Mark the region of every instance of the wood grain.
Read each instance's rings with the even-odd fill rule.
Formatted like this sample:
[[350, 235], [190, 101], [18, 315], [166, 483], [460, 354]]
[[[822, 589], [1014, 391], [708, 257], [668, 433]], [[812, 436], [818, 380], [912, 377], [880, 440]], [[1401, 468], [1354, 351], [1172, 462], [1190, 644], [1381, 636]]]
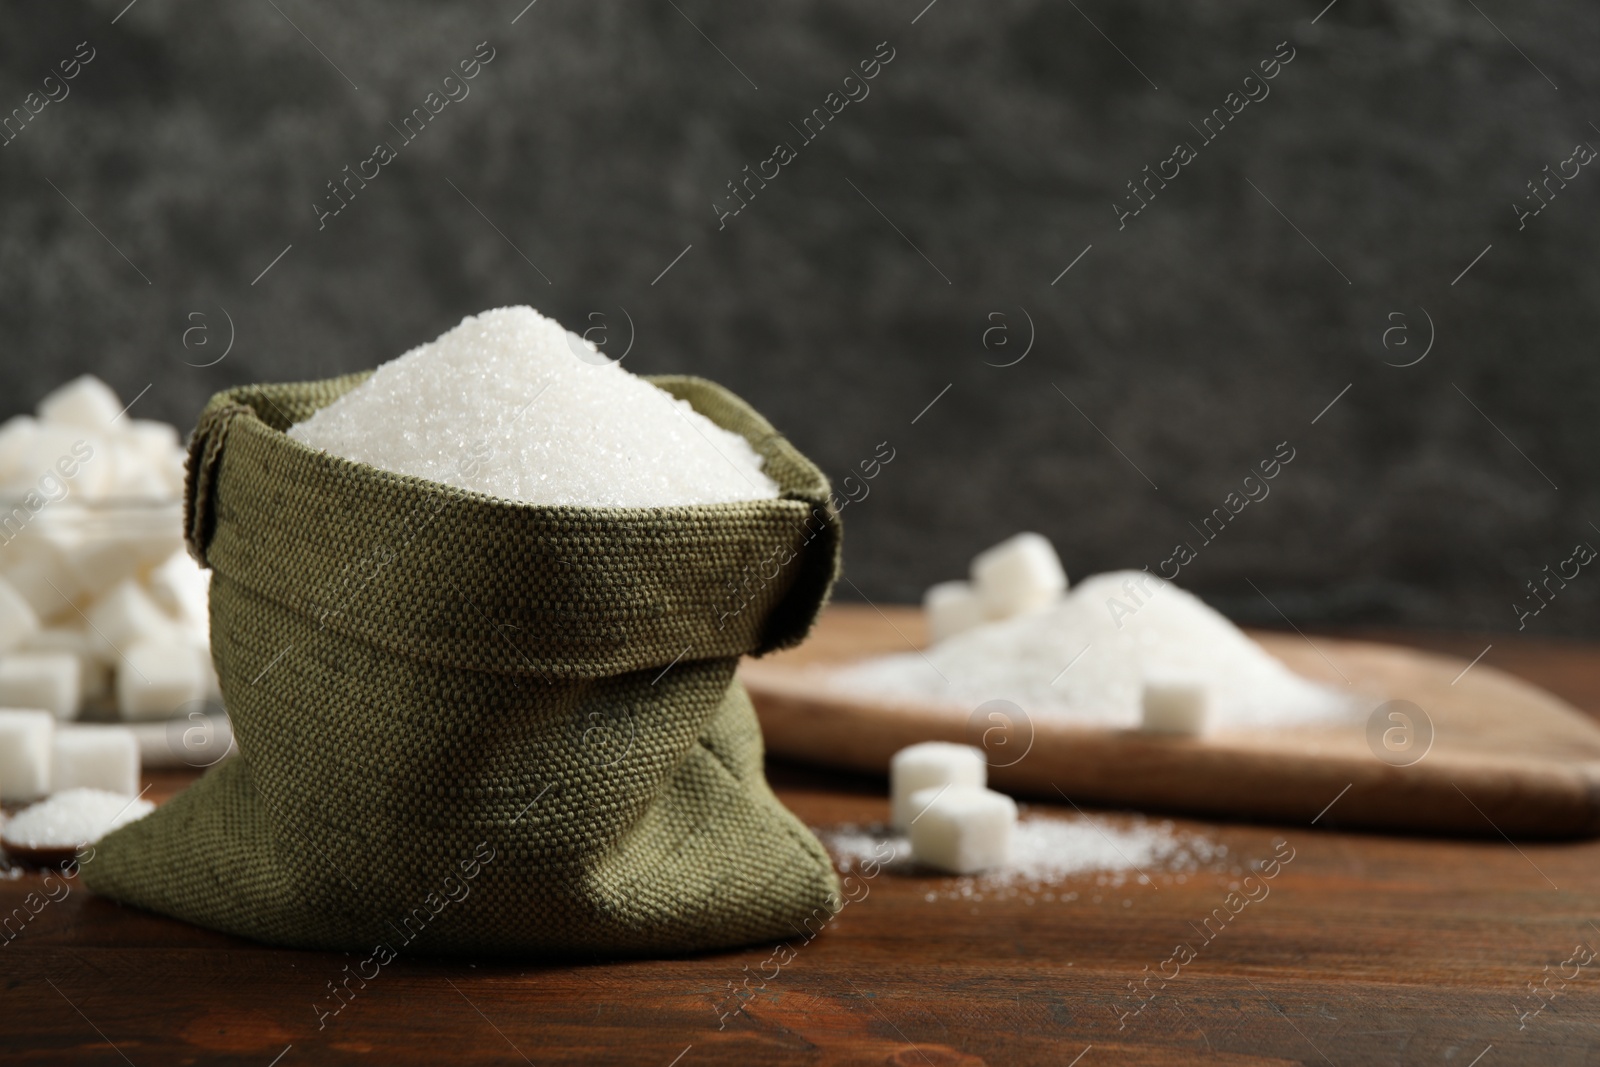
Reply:
[[1401, 698], [1421, 707], [1432, 732], [1431, 746], [1412, 765], [1394, 766], [1375, 757], [1367, 739], [1365, 715], [1341, 725], [1209, 734], [1200, 738], [1166, 738], [1133, 731], [1073, 726], [1047, 714], [992, 721], [971, 709], [853, 699], [819, 685], [818, 671], [833, 664], [921, 643], [919, 610], [849, 605], [834, 609], [818, 640], [795, 652], [745, 664], [741, 673], [759, 712], [770, 753], [822, 766], [884, 774], [894, 751], [921, 740], [940, 740], [986, 746], [996, 787], [1019, 794], [1309, 824], [1337, 797], [1342, 818], [1350, 825], [1417, 831], [1541, 837], [1588, 836], [1600, 831], [1600, 727], [1565, 702], [1494, 667], [1386, 644], [1266, 633], [1255, 635], [1268, 651], [1301, 674], [1354, 694], [1364, 712]]
[[[617, 1064], [688, 1067], [707, 1064], [1018, 1064], [1093, 1067], [1115, 1064], [1335, 1065], [1446, 1064], [1592, 1065], [1600, 1027], [1600, 961], [1580, 969], [1537, 1017], [1527, 987], [1559, 969], [1580, 940], [1600, 946], [1599, 842], [1521, 843], [1348, 832], [1339, 804], [1313, 828], [1177, 819], [1176, 825], [1230, 850], [1223, 869], [1152, 874], [1152, 886], [1101, 887], [1093, 874], [1063, 880], [1053, 897], [951, 898], [952, 880], [886, 869], [811, 942], [795, 939], [795, 958], [769, 979], [771, 946], [680, 959], [550, 964], [397, 959], [319, 1030], [315, 1005], [352, 957], [266, 948], [97, 900], [75, 885], [0, 943], [0, 1063], [57, 1065], [270, 1064]], [[1141, 1013], [1118, 1022], [1132, 1000], [1127, 985], [1156, 970], [1222, 900], [1251, 860], [1268, 857], [1280, 838], [1296, 852], [1264, 900], [1243, 910]], [[771, 763], [775, 791], [808, 824], [822, 828], [887, 819], [881, 779]], [[1556, 689], [1591, 715], [1600, 711], [1600, 646], [1532, 643], [1497, 644], [1481, 665], [1515, 666], [1530, 681]], [[0, 907], [8, 913], [45, 888], [38, 873], [0, 881]], [[1487, 640], [1425, 637], [1430, 645], [1471, 658]], [[191, 779], [175, 772], [154, 778], [151, 797], [166, 798]], [[722, 1020], [730, 990], [754, 975], [742, 1012]], [[1035, 812], [1073, 817], [1066, 804], [1036, 804]]]

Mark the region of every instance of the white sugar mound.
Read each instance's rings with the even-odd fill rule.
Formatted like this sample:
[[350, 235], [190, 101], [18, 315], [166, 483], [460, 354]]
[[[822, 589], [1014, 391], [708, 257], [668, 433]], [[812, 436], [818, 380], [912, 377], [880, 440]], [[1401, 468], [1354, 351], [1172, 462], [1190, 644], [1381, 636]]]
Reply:
[[778, 485], [762, 471], [762, 459], [742, 436], [721, 428], [687, 404], [600, 356], [596, 347], [525, 305], [487, 311], [378, 368], [368, 380], [289, 430], [289, 435], [311, 447], [369, 465], [515, 501], [549, 505], [638, 507], [721, 503], [778, 497]]
[[1079, 725], [1131, 729], [1140, 726], [1143, 681], [1182, 681], [1204, 686], [1209, 698], [1208, 730], [1226, 732], [1336, 721], [1351, 715], [1352, 702], [1338, 692], [1294, 674], [1220, 614], [1180, 588], [1139, 570], [1100, 574], [1081, 583], [1056, 606], [1044, 612], [980, 626], [940, 642], [923, 652], [877, 658], [826, 673], [823, 684], [845, 695], [972, 708], [991, 699], [1011, 700], [1029, 714], [1060, 715]]
[[62, 791], [22, 811], [6, 823], [2, 841], [8, 845], [32, 849], [70, 849], [95, 842], [110, 832], [147, 815], [155, 809], [153, 803], [98, 789], [76, 788]]

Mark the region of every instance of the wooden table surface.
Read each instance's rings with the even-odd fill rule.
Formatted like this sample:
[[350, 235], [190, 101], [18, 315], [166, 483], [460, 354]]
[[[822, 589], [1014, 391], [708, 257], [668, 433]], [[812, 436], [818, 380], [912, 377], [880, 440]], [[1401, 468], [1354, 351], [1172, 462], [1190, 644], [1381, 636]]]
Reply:
[[[795, 938], [786, 965], [775, 965], [773, 945], [682, 959], [549, 965], [397, 958], [319, 1029], [318, 1007], [355, 956], [271, 949], [97, 900], [73, 882], [47, 886], [37, 872], [0, 878], [0, 912], [29, 916], [0, 937], [0, 1064], [209, 1064], [295, 1067], [307, 1063], [610, 1063], [670, 1067], [728, 1064], [1327, 1064], [1563, 1065], [1600, 1062], [1600, 841], [1558, 844], [1412, 838], [1340, 832], [1335, 808], [1317, 830], [1175, 819], [1176, 826], [1225, 846], [1238, 867], [1152, 875], [1152, 884], [1102, 887], [1093, 874], [1066, 879], [1052, 895], [968, 899], [948, 892], [951, 880], [887, 869], [857, 883], [852, 900], [813, 942]], [[1472, 657], [1493, 641], [1484, 661], [1543, 685], [1592, 714], [1600, 714], [1600, 664], [1593, 644], [1387, 633], [1358, 633]], [[768, 771], [780, 798], [814, 828], [886, 820], [884, 782], [774, 765]], [[1195, 934], [1253, 861], [1272, 857], [1294, 851], [1265, 898], [1244, 908], [1209, 942]], [[170, 797], [189, 777], [154, 775], [151, 797]], [[1169, 962], [1179, 941], [1200, 947], [1181, 967]]]

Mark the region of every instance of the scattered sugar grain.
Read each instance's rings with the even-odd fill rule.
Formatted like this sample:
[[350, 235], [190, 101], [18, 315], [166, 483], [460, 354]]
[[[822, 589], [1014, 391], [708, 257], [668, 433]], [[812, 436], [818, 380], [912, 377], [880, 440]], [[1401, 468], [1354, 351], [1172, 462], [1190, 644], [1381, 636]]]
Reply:
[[[1014, 829], [1010, 860], [1004, 867], [974, 875], [944, 878], [939, 887], [924, 894], [925, 900], [948, 899], [979, 900], [985, 895], [1014, 897], [1028, 892], [1049, 903], [1077, 901], [1077, 891], [1055, 892], [1066, 880], [1092, 876], [1096, 885], [1106, 888], [1148, 884], [1156, 876], [1186, 880], [1187, 872], [1228, 870], [1228, 848], [1199, 834], [1176, 830], [1170, 821], [1151, 821], [1139, 816], [1096, 817], [1025, 814]], [[882, 826], [843, 825], [815, 831], [845, 873], [856, 872], [872, 861], [885, 870], [904, 875], [927, 874], [913, 862], [909, 840]]]
[[743, 436], [723, 429], [682, 401], [598, 355], [593, 346], [527, 306], [495, 309], [466, 319], [445, 334], [379, 367], [368, 380], [289, 430], [290, 436], [313, 448], [373, 466], [511, 500], [547, 505], [640, 507], [722, 503], [778, 497], [777, 484], [762, 471], [762, 459]]

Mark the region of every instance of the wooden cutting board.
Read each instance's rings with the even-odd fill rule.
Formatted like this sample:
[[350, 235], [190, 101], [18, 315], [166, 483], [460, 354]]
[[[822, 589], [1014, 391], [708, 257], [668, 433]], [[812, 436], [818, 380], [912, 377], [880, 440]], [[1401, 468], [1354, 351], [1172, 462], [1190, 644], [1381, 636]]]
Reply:
[[[918, 741], [941, 740], [980, 745], [989, 755], [991, 785], [1016, 795], [1291, 823], [1520, 838], [1569, 838], [1600, 834], [1600, 725], [1553, 695], [1483, 664], [1382, 644], [1269, 633], [1252, 634], [1269, 652], [1306, 677], [1360, 693], [1362, 716], [1353, 724], [1180, 738], [1063, 724], [1044, 714], [991, 720], [970, 710], [845, 698], [817, 684], [816, 669], [922, 646], [925, 631], [917, 608], [838, 605], [830, 607], [807, 642], [798, 649], [741, 664], [740, 675], [757, 708], [769, 752], [799, 761], [885, 775], [893, 752]], [[1426, 721], [1392, 737], [1413, 746], [1380, 759], [1368, 737], [1368, 712], [1391, 700], [1408, 700], [1424, 711]], [[1387, 718], [1390, 708], [1378, 716], [1384, 729], [1404, 722]], [[1429, 722], [1432, 744], [1418, 757]]]

